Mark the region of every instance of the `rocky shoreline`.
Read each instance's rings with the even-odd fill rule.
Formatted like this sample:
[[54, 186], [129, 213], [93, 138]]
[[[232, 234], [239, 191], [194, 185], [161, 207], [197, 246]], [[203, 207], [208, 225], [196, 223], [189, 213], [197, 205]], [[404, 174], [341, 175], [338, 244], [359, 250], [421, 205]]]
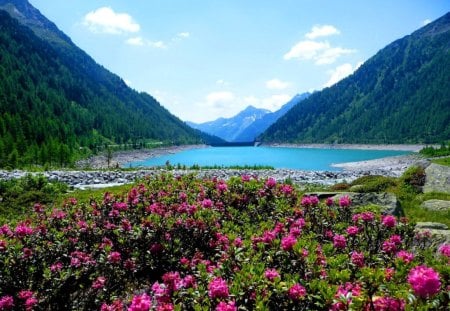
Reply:
[[[193, 174], [200, 178], [210, 178], [214, 177], [225, 179], [235, 176], [249, 175], [264, 178], [272, 177], [280, 181], [289, 180], [296, 184], [315, 184], [330, 185], [343, 182], [350, 182], [363, 175], [378, 175], [398, 177], [410, 166], [425, 160], [416, 154], [392, 157], [367, 161], [333, 164], [342, 171], [306, 171], [287, 169], [263, 170], [242, 170], [230, 169], [168, 170], [161, 168], [146, 168], [134, 170], [124, 170], [119, 168], [129, 162], [142, 160], [152, 157], [198, 148], [206, 148], [206, 145], [190, 145], [188, 146], [175, 146], [141, 150], [123, 151], [114, 153], [110, 163], [110, 167], [115, 167], [119, 169], [105, 169], [107, 161], [106, 156], [100, 155], [78, 162], [78, 170], [57, 170], [40, 173], [30, 173], [18, 170], [12, 171], [0, 171], [0, 179], [20, 178], [28, 174], [42, 174], [53, 182], [57, 181], [65, 183], [72, 187], [81, 189], [88, 188], [97, 188], [127, 184], [148, 176], [154, 176], [163, 173], [169, 173], [175, 176]], [[392, 145], [375, 146], [369, 145], [340, 145], [340, 147], [363, 148], [368, 146], [373, 149], [378, 148], [399, 148]], [[311, 148], [325, 148], [325, 145], [307, 145]], [[409, 150], [413, 150], [415, 145], [403, 145]], [[294, 145], [301, 148], [306, 145]]]
[[361, 176], [370, 175], [398, 176], [397, 171], [389, 171], [376, 169], [372, 170], [352, 170], [336, 172], [328, 171], [304, 171], [283, 169], [269, 170], [253, 170], [219, 169], [183, 170], [150, 169], [144, 169], [130, 171], [120, 170], [66, 171], [62, 170], [48, 171], [40, 173], [32, 173], [17, 170], [13, 171], [0, 171], [0, 179], [6, 179], [19, 178], [29, 174], [42, 174], [52, 182], [63, 182], [75, 188], [83, 189], [88, 188], [98, 188], [125, 184], [130, 183], [148, 176], [155, 176], [164, 173], [169, 173], [175, 176], [193, 174], [200, 178], [211, 178], [215, 177], [226, 180], [233, 176], [240, 176], [244, 175], [257, 176], [260, 178], [265, 178], [272, 177], [279, 181], [289, 180], [296, 184], [315, 184], [330, 185], [346, 181], [349, 182]]

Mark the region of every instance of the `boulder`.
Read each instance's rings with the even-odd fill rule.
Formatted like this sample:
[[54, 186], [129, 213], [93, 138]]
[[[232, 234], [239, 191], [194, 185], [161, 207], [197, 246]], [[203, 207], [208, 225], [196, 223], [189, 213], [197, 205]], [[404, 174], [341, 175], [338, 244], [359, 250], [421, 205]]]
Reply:
[[419, 222], [416, 224], [415, 231], [417, 233], [426, 233], [431, 235], [432, 242], [436, 244], [437, 245], [444, 243], [450, 243], [450, 230], [448, 230], [448, 226], [444, 224], [433, 222]]
[[423, 202], [422, 205], [422, 207], [428, 210], [435, 211], [445, 211], [450, 210], [450, 201], [433, 199], [432, 200], [428, 200]]
[[450, 167], [436, 164], [432, 163], [432, 164], [428, 166], [425, 170], [426, 178], [425, 184], [423, 190], [425, 193], [432, 192], [437, 192], [450, 193]]
[[315, 195], [319, 197], [319, 199], [324, 199], [330, 197], [334, 200], [337, 200], [341, 197], [347, 195], [351, 200], [353, 208], [354, 207], [364, 206], [369, 205], [376, 205], [381, 208], [381, 212], [385, 214], [389, 214], [397, 216], [403, 216], [404, 212], [399, 202], [394, 194], [388, 193], [368, 193], [346, 192], [338, 193], [340, 192], [317, 192], [306, 194], [309, 195]]

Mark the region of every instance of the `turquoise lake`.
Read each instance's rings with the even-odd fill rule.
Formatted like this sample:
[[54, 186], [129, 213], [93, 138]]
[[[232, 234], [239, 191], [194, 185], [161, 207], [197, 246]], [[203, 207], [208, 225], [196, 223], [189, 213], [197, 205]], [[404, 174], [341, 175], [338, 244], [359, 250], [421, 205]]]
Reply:
[[237, 165], [242, 166], [265, 165], [280, 168], [304, 170], [320, 170], [339, 171], [340, 169], [330, 166], [334, 163], [340, 163], [369, 160], [392, 156], [409, 154], [410, 152], [403, 151], [381, 150], [328, 149], [264, 147], [209, 147], [211, 148], [192, 149], [173, 154], [165, 155], [141, 161], [131, 162], [123, 166], [126, 167], [141, 167], [164, 166], [168, 160], [173, 166], [179, 164], [189, 166], [195, 165], [206, 166], [232, 166]]

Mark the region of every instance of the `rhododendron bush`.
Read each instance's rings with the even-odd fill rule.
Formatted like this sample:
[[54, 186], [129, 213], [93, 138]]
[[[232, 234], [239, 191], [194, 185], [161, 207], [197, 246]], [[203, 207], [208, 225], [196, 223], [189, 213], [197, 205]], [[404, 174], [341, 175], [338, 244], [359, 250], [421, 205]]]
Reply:
[[146, 179], [123, 196], [114, 196], [108, 193], [99, 201], [82, 202], [72, 199], [57, 207], [36, 205], [29, 218], [15, 225], [4, 224], [0, 229], [0, 310], [256, 310], [444, 310], [449, 302], [449, 244], [430, 246], [427, 235], [415, 236], [413, 225], [402, 219], [378, 214], [375, 210], [354, 209], [346, 195], [335, 201], [327, 197], [322, 200], [315, 196], [302, 196], [292, 185], [277, 183], [274, 179], [260, 180], [246, 175], [228, 180], [199, 180], [192, 176], [176, 177], [163, 175]]

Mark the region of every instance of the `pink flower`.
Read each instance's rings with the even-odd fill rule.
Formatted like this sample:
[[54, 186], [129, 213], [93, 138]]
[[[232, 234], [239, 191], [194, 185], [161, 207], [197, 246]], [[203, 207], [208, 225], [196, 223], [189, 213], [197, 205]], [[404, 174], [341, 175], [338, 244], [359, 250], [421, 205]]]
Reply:
[[404, 250], [402, 250], [397, 253], [396, 257], [403, 261], [403, 262], [408, 263], [412, 262], [414, 259], [414, 254], [408, 252]]
[[376, 311], [404, 311], [405, 309], [405, 305], [406, 305], [404, 300], [390, 297], [380, 297], [376, 299], [374, 299], [373, 303], [375, 310]]
[[234, 301], [225, 302], [221, 301], [217, 306], [215, 310], [218, 311], [236, 311], [237, 309], [237, 308]]
[[264, 274], [267, 279], [273, 282], [276, 278], [280, 277], [280, 275], [276, 269], [267, 269]]
[[33, 233], [33, 229], [28, 225], [25, 223], [19, 223], [16, 227], [15, 229], [15, 233], [17, 237], [21, 238], [25, 238], [24, 237], [32, 234]]
[[295, 300], [299, 300], [306, 295], [306, 289], [301, 285], [297, 283], [296, 283], [289, 288], [288, 295], [290, 299]]
[[390, 254], [395, 252], [397, 249], [396, 244], [390, 240], [387, 240], [383, 242], [382, 247], [383, 252]]
[[329, 207], [333, 205], [334, 203], [333, 199], [330, 197], [329, 197], [325, 200], [325, 204]]
[[64, 265], [60, 262], [57, 262], [53, 264], [50, 267], [50, 271], [53, 272], [57, 272], [61, 270], [63, 266]]
[[272, 177], [271, 177], [267, 179], [265, 184], [267, 188], [269, 188], [270, 189], [275, 187], [276, 185], [276, 180]]
[[392, 268], [386, 268], [384, 272], [385, 277], [387, 281], [390, 281], [395, 273], [395, 270]]
[[319, 204], [319, 200], [317, 196], [312, 196], [310, 197], [311, 205], [313, 206], [317, 206]]
[[449, 259], [450, 257], [450, 244], [444, 244], [439, 247], [438, 252], [444, 256], [448, 257]]
[[132, 300], [131, 304], [128, 309], [128, 311], [146, 311], [150, 310], [151, 304], [151, 299], [147, 294], [143, 293], [142, 295], [135, 295]]
[[209, 199], [204, 199], [202, 202], [202, 207], [205, 208], [211, 208], [213, 206], [213, 202]]
[[227, 184], [223, 181], [222, 181], [218, 183], [217, 186], [217, 190], [221, 193], [223, 193], [227, 191], [228, 189], [228, 188]]
[[28, 298], [27, 298], [25, 302], [25, 310], [27, 311], [31, 311], [33, 308], [38, 302], [38, 300], [33, 296]]
[[347, 195], [345, 195], [339, 198], [339, 206], [342, 207], [349, 207], [351, 204], [351, 200], [349, 196]]
[[283, 194], [288, 195], [289, 195], [293, 192], [293, 188], [292, 186], [287, 184], [283, 184], [280, 188], [280, 190]]
[[365, 263], [364, 262], [364, 253], [355, 251], [354, 250], [351, 254], [351, 260], [353, 264], [361, 268], [362, 267], [363, 267]]
[[108, 305], [109, 304], [103, 303], [101, 306], [100, 311], [123, 311], [123, 305], [122, 301], [118, 299], [119, 300], [115, 300], [112, 304]]
[[121, 259], [121, 255], [120, 252], [114, 251], [112, 252], [108, 255], [108, 261], [113, 264], [115, 264], [120, 263]]
[[302, 198], [301, 203], [302, 206], [309, 206], [311, 205], [311, 201], [309, 196], [306, 196]]
[[392, 228], [396, 226], [396, 218], [394, 216], [390, 215], [387, 215], [382, 217], [382, 222], [383, 226], [387, 227], [388, 228]]
[[375, 219], [375, 215], [371, 212], [364, 212], [362, 213], [361, 214], [361, 219], [365, 222], [370, 222], [374, 220]]
[[229, 295], [229, 291], [228, 287], [227, 282], [220, 277], [217, 277], [210, 281], [208, 285], [208, 294], [210, 298], [227, 298]]
[[413, 289], [414, 293], [418, 296], [422, 298], [427, 298], [433, 296], [439, 292], [441, 284], [438, 273], [431, 268], [424, 265], [421, 265], [411, 269], [408, 275], [408, 282]]
[[0, 298], [0, 310], [11, 310], [14, 305], [14, 300], [12, 296], [3, 296], [1, 297]]
[[98, 289], [102, 289], [105, 285], [106, 281], [106, 278], [102, 276], [100, 276], [93, 282], [92, 287], [92, 288], [98, 290]]
[[350, 236], [354, 236], [358, 234], [359, 232], [359, 231], [358, 227], [354, 226], [349, 226], [346, 230], [347, 234]]
[[162, 304], [161, 302], [161, 304], [157, 306], [156, 311], [173, 311], [174, 309], [174, 307], [172, 303], [163, 302]]
[[23, 290], [18, 293], [18, 298], [22, 300], [25, 300], [33, 296], [35, 294], [32, 291], [28, 290]]
[[293, 236], [291, 235], [286, 236], [288, 237], [283, 237], [281, 240], [281, 247], [284, 251], [288, 251], [292, 250], [294, 245], [297, 243], [297, 239]]
[[333, 238], [333, 246], [336, 248], [342, 249], [346, 247], [346, 238], [344, 236], [336, 234]]

